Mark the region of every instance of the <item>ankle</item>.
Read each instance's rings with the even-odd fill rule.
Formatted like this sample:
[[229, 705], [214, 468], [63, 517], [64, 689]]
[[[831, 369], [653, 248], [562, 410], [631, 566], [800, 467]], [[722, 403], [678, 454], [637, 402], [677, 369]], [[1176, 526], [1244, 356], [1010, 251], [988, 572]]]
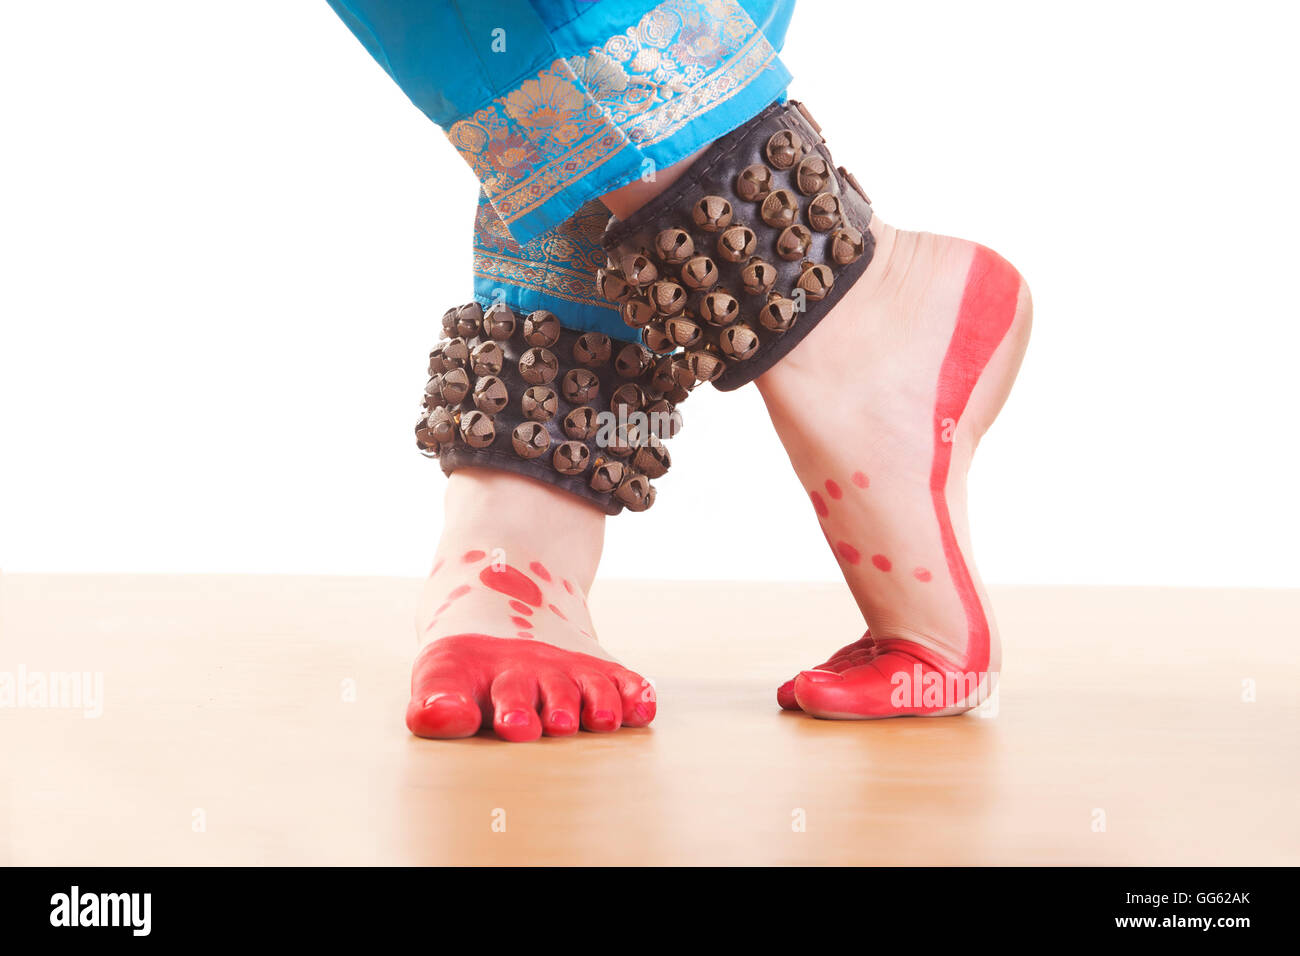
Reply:
[[444, 506], [445, 522], [439, 550], [467, 546], [487, 551], [502, 550], [506, 562], [527, 564], [536, 561], [555, 570], [584, 592], [589, 591], [602, 553], [605, 514], [590, 503], [537, 481], [507, 472], [465, 467], [454, 472], [448, 482]]
[[650, 171], [648, 179], [642, 177], [601, 197], [602, 202], [617, 219], [626, 219], [670, 187], [695, 161], [712, 144], [705, 144], [700, 149], [676, 163], [663, 169]]

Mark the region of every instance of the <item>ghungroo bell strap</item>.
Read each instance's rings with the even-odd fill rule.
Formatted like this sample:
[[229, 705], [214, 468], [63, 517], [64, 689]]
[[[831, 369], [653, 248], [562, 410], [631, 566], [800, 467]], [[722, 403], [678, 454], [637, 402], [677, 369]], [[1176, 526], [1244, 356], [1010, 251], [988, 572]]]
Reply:
[[610, 264], [597, 275], [597, 289], [619, 308], [626, 323], [641, 330], [646, 347], [659, 355], [683, 350], [678, 362], [700, 381], [710, 381], [725, 391], [749, 382], [775, 364], [812, 330], [867, 267], [874, 251], [869, 200], [850, 172], [835, 166], [818, 127], [801, 103], [775, 104], [710, 147], [671, 187], [627, 220], [611, 222], [603, 239]]
[[597, 504], [608, 513], [649, 508], [656, 495], [650, 480], [664, 475], [671, 463], [664, 441], [681, 425], [675, 405], [686, 396], [669, 359], [658, 359], [640, 344], [615, 341], [601, 333], [566, 329], [555, 315], [542, 309], [522, 316], [501, 303], [484, 310], [475, 302], [445, 313], [442, 326], [446, 337], [431, 353], [421, 416], [416, 426], [416, 441], [423, 454], [439, 458], [445, 473], [471, 466], [507, 470], [550, 483]]

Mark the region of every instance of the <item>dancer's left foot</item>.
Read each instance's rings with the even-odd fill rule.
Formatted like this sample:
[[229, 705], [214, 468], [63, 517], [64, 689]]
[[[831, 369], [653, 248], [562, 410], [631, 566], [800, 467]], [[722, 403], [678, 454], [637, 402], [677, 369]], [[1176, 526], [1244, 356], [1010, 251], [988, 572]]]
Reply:
[[991, 250], [959, 239], [897, 231], [875, 219], [876, 253], [867, 271], [799, 346], [757, 381], [774, 423], [870, 629], [868, 635], [780, 688], [778, 701], [824, 718], [872, 718], [907, 715], [941, 716], [970, 710], [991, 693], [1000, 663], [1000, 648], [989, 602], [972, 561], [966, 514], [966, 475], [977, 443], [1005, 403], [1026, 348], [1031, 320], [1030, 292], [1014, 268]]

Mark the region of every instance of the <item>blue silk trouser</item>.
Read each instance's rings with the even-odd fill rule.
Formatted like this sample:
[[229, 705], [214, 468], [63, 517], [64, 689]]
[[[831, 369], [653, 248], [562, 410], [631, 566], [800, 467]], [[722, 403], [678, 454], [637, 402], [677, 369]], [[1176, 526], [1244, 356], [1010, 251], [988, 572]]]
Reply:
[[593, 275], [605, 258], [599, 241], [609, 214], [597, 197], [674, 163], [735, 128], [784, 95], [790, 76], [778, 58], [795, 0], [431, 0], [327, 0], [413, 103], [442, 129], [478, 177], [481, 189], [474, 230], [474, 296], [484, 305], [500, 301], [521, 312], [548, 308], [568, 327], [602, 332], [625, 341], [638, 338], [594, 290]]

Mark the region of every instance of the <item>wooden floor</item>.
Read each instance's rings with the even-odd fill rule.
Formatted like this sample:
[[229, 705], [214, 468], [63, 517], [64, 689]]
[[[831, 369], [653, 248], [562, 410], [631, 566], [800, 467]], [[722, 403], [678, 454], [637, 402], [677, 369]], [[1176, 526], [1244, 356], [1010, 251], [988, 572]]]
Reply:
[[[1297, 818], [1300, 592], [1177, 590], [993, 590], [1005, 637], [1006, 663], [994, 717], [825, 723], [776, 709], [775, 684], [857, 635], [855, 611], [837, 587], [613, 583], [598, 585], [592, 604], [608, 647], [657, 683], [661, 714], [652, 729], [511, 745], [488, 738], [436, 743], [410, 737], [402, 724], [414, 630], [410, 619], [418, 581], [351, 578], [0, 576], [0, 677], [72, 671], [103, 673], [102, 717], [71, 709], [0, 706], [0, 862], [23, 864], [464, 864], [476, 863], [749, 864], [1296, 864], [1300, 859]], [[682, 630], [663, 635], [652, 617], [671, 609]]]

